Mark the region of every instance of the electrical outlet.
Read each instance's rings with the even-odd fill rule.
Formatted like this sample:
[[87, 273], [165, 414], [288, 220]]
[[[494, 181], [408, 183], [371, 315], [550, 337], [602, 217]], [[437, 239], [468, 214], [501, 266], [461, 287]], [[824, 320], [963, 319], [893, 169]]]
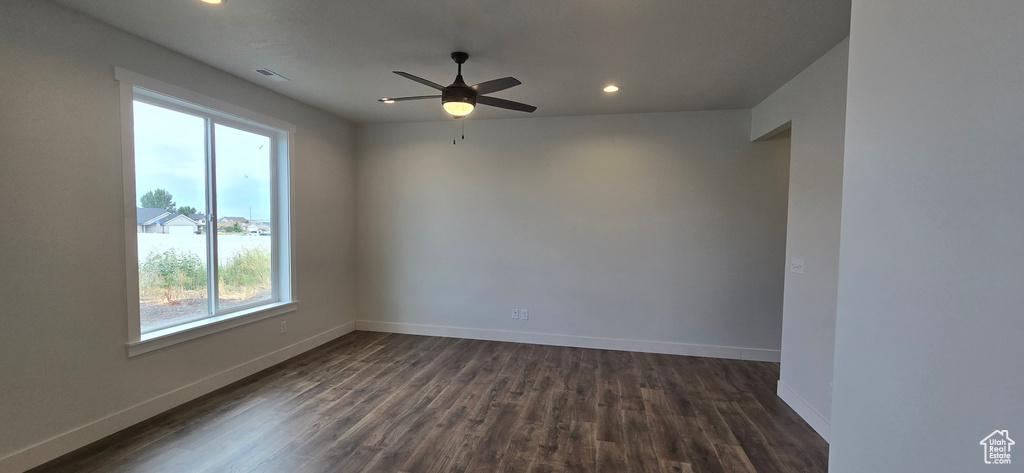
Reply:
[[512, 318], [515, 319], [519, 319], [520, 315], [519, 316], [519, 311], [518, 309], [514, 309], [512, 312]]
[[520, 319], [523, 320], [528, 320], [529, 316], [529, 313], [528, 309], [521, 309], [519, 313], [520, 313]]
[[790, 271], [799, 274], [804, 274], [804, 261], [801, 259], [792, 258], [791, 261]]
[[285, 333], [287, 332], [287, 323], [286, 321], [282, 321], [280, 327], [280, 333], [284, 334]]

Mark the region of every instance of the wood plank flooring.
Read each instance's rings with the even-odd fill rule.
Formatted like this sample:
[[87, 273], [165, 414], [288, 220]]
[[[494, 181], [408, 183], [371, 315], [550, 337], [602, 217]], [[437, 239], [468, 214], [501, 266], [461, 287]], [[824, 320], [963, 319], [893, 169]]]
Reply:
[[50, 472], [586, 472], [675, 472], [679, 473], [824, 472], [827, 468], [827, 444], [775, 395], [778, 364], [367, 332], [354, 332], [328, 344], [78, 450], [31, 471]]

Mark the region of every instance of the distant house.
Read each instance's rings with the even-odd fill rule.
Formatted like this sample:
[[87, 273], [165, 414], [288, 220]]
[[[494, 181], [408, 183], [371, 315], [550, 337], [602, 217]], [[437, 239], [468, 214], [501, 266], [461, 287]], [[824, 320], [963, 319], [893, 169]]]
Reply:
[[248, 222], [248, 219], [241, 217], [222, 217], [217, 220], [219, 225], [230, 225], [234, 223], [244, 224]]
[[168, 212], [164, 209], [154, 208], [137, 208], [137, 233], [164, 234], [196, 234], [199, 230], [199, 226], [197, 222], [187, 216], [181, 214]]
[[188, 214], [187, 217], [196, 222], [197, 226], [197, 233], [205, 233], [207, 224], [206, 219], [206, 214]]
[[270, 226], [268, 223], [256, 221], [252, 221], [252, 222], [245, 226], [246, 231], [251, 235], [270, 235]]

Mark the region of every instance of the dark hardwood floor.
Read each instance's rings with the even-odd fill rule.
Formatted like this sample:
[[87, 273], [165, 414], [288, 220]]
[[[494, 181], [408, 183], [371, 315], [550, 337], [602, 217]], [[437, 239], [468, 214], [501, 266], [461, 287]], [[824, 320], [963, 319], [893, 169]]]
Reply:
[[358, 331], [69, 454], [31, 471], [66, 472], [487, 472], [497, 471], [714, 472], [824, 472], [827, 468], [827, 444], [775, 395], [778, 364], [366, 332]]

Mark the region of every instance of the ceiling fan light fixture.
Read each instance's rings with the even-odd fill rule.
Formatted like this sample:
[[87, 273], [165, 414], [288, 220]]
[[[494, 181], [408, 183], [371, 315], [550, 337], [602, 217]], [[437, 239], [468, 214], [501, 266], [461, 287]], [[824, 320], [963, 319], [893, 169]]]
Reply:
[[393, 73], [441, 92], [440, 96], [436, 95], [429, 95], [389, 98], [385, 97], [378, 100], [385, 103], [401, 101], [420, 100], [441, 98], [443, 109], [454, 118], [464, 118], [474, 111], [477, 104], [481, 104], [494, 107], [531, 113], [537, 109], [533, 106], [486, 95], [520, 85], [522, 83], [513, 77], [507, 77], [483, 82], [470, 86], [466, 84], [461, 72], [462, 65], [469, 57], [466, 52], [452, 52], [451, 56], [458, 66], [456, 78], [452, 84], [445, 86], [402, 71], [393, 71]]
[[468, 102], [454, 101], [443, 102], [443, 109], [454, 117], [463, 117], [469, 115], [475, 108], [474, 104]]
[[442, 90], [442, 103], [445, 111], [455, 117], [464, 117], [471, 113], [474, 109], [477, 101], [477, 91], [466, 85], [461, 74], [461, 62], [460, 65], [460, 72], [453, 83]]

